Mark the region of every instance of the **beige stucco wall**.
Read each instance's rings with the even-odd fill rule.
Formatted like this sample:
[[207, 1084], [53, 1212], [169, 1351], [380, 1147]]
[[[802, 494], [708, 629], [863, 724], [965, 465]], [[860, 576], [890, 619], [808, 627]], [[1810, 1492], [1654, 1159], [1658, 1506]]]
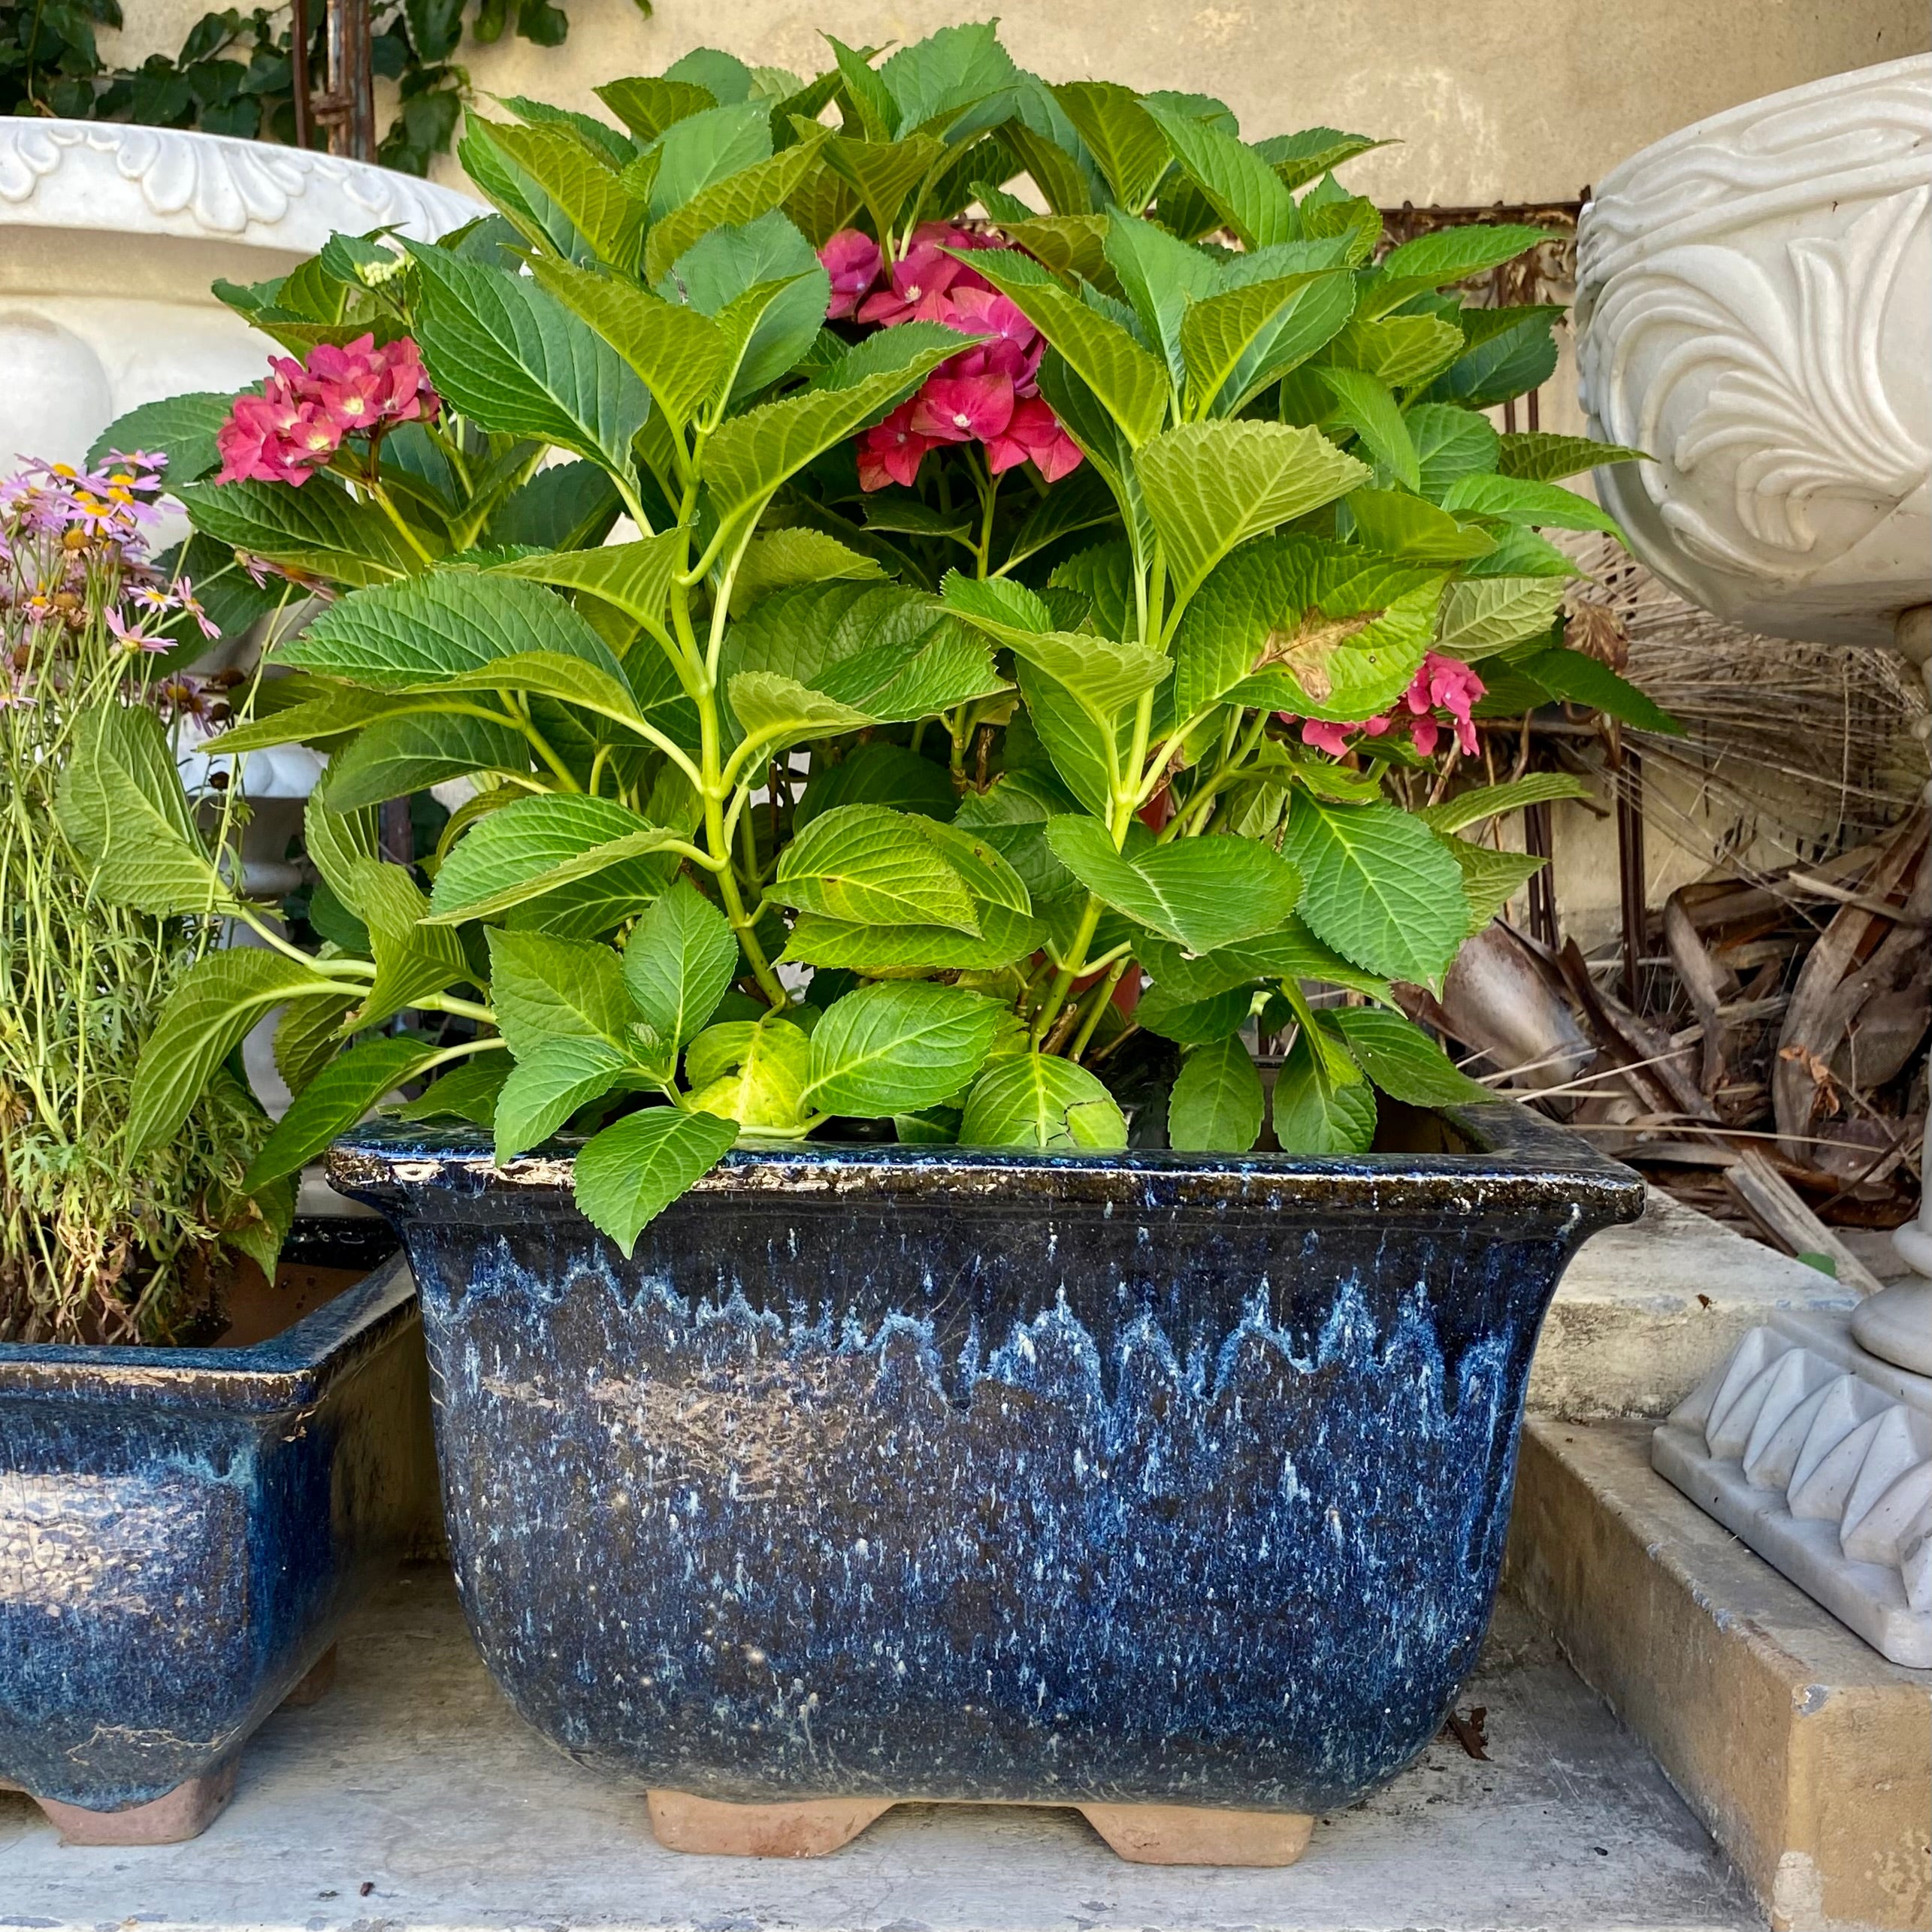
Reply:
[[[655, 18], [643, 22], [630, 0], [560, 0], [572, 24], [562, 48], [541, 50], [509, 36], [493, 47], [462, 49], [477, 88], [591, 108], [595, 84], [621, 74], [657, 71], [696, 44], [718, 44], [749, 60], [809, 73], [828, 63], [820, 29], [857, 45], [910, 41], [941, 25], [1003, 11], [1002, 36], [1018, 59], [1053, 80], [1099, 74], [1140, 87], [1196, 89], [1224, 98], [1252, 138], [1322, 122], [1402, 141], [1354, 165], [1350, 184], [1389, 204], [1566, 199], [1646, 143], [1716, 110], [1822, 76], [1925, 50], [1932, 42], [1924, 0], [1036, 0], [1001, 10], [993, 0], [658, 0]], [[122, 60], [175, 47], [207, 0], [124, 0], [128, 30], [116, 40]]]

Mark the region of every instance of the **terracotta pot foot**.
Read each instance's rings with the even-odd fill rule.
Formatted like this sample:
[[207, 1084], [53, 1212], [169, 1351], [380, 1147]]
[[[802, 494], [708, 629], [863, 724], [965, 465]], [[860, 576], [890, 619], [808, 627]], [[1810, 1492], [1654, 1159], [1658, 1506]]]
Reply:
[[1314, 1819], [1302, 1814], [1153, 1805], [1084, 1804], [1078, 1807], [1096, 1831], [1123, 1860], [1144, 1864], [1280, 1867], [1293, 1864], [1301, 1858], [1309, 1841]]
[[135, 1846], [174, 1843], [198, 1837], [225, 1807], [234, 1789], [237, 1761], [232, 1758], [224, 1766], [203, 1776], [187, 1781], [153, 1800], [117, 1811], [95, 1811], [45, 1797], [35, 1800], [69, 1844], [95, 1846]]
[[301, 1680], [287, 1692], [279, 1707], [283, 1709], [307, 1707], [320, 1701], [332, 1687], [336, 1675], [338, 1658], [338, 1646], [332, 1643]]
[[668, 1850], [700, 1855], [776, 1858], [817, 1858], [828, 1855], [848, 1843], [891, 1806], [892, 1800], [839, 1799], [769, 1804], [739, 1804], [709, 1800], [677, 1791], [650, 1789], [647, 1794], [652, 1825], [658, 1842]]

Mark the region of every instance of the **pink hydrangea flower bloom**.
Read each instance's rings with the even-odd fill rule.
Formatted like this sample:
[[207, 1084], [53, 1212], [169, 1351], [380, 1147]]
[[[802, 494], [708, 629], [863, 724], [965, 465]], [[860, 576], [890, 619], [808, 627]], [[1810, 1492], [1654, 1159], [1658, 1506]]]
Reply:
[[1016, 401], [1013, 383], [1006, 376], [990, 373], [951, 377], [936, 373], [928, 379], [912, 403], [912, 430], [936, 442], [957, 443], [989, 440], [1005, 431], [1014, 415]]
[[395, 423], [434, 418], [441, 404], [424, 370], [417, 346], [407, 337], [377, 347], [370, 333], [344, 345], [317, 344], [304, 364], [288, 358], [271, 358], [271, 374], [260, 396], [238, 396], [216, 440], [224, 462], [219, 482], [256, 479], [299, 485], [316, 470], [326, 467], [347, 436], [376, 433]]
[[[1460, 660], [1430, 651], [1406, 691], [1385, 713], [1354, 723], [1301, 719], [1302, 741], [1338, 760], [1346, 754], [1354, 733], [1374, 738], [1404, 728], [1415, 750], [1424, 757], [1434, 756], [1445, 729], [1451, 729], [1463, 754], [1473, 756], [1480, 748], [1472, 717], [1473, 707], [1486, 694], [1486, 687], [1471, 667]], [[1450, 713], [1450, 724], [1447, 728], [1435, 714], [1439, 709]], [[1294, 714], [1281, 713], [1283, 722], [1296, 723]]]
[[1019, 400], [1004, 431], [985, 440], [989, 470], [996, 475], [1030, 459], [1049, 484], [1069, 473], [1084, 461], [1084, 454], [1063, 429], [1048, 404], [1036, 396]]
[[857, 459], [861, 488], [870, 492], [894, 482], [908, 487], [912, 485], [925, 453], [935, 445], [932, 439], [915, 432], [910, 423], [914, 405], [909, 402], [900, 406], [878, 425], [864, 434]]
[[889, 286], [868, 296], [856, 311], [859, 321], [890, 327], [910, 320], [945, 321], [951, 309], [948, 295], [957, 286], [984, 287], [984, 281], [933, 243], [915, 243], [893, 266]]
[[878, 243], [857, 230], [843, 229], [833, 234], [818, 253], [830, 280], [831, 292], [827, 320], [853, 317], [861, 299], [872, 290], [881, 271], [882, 260]]

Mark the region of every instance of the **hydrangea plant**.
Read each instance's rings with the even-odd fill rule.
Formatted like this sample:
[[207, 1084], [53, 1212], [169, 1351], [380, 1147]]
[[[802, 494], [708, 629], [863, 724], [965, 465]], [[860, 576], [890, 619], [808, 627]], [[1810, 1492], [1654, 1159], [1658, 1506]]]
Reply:
[[[323, 600], [227, 751], [301, 740], [332, 756], [307, 821], [320, 953], [257, 951], [210, 960], [162, 1023], [135, 1099], [136, 1142], [166, 1139], [190, 1068], [217, 1062], [262, 1011], [288, 1001], [277, 1055], [298, 1099], [254, 1169], [283, 1175], [403, 1083], [437, 1076], [407, 1114], [486, 1125], [504, 1162], [569, 1126], [580, 1207], [621, 1246], [742, 1137], [866, 1136], [1032, 1149], [1250, 1150], [1265, 1132], [1256, 1034], [1288, 1039], [1272, 1090], [1272, 1141], [1287, 1152], [1343, 1153], [1369, 1145], [1380, 1093], [1427, 1106], [1481, 1096], [1399, 1008], [1398, 984], [1432, 986], [1537, 863], [1463, 835], [1570, 782], [1409, 788], [1474, 751], [1481, 719], [1562, 697], [1654, 721], [1640, 694], [1562, 641], [1558, 600], [1574, 567], [1542, 531], [1613, 528], [1559, 477], [1634, 454], [1550, 434], [1500, 435], [1485, 412], [1552, 373], [1553, 309], [1470, 307], [1455, 287], [1537, 243], [1534, 228], [1471, 225], [1382, 249], [1379, 216], [1333, 173], [1372, 143], [1325, 128], [1248, 143], [1217, 101], [1087, 81], [1052, 86], [1015, 66], [989, 25], [948, 29], [879, 62], [833, 41], [834, 65], [776, 99], [708, 84], [703, 61], [599, 90], [621, 125], [519, 103], [515, 119], [471, 119], [460, 153], [497, 213], [437, 245], [340, 237], [286, 279], [228, 296], [287, 351], [257, 398], [161, 405], [141, 432], [191, 443], [196, 543], [265, 561]], [[464, 795], [419, 872], [378, 853], [373, 811], [387, 799], [454, 781]], [[434, 1042], [382, 1029], [425, 1007], [443, 1016]], [[1179, 1069], [1150, 1090], [1149, 1041]]]

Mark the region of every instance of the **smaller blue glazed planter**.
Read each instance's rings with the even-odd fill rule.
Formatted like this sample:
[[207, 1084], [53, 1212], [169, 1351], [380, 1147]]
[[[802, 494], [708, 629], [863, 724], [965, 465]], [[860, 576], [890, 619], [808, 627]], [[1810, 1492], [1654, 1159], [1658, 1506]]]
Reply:
[[[397, 1223], [421, 1286], [447, 1520], [467, 1616], [487, 1663], [527, 1719], [576, 1759], [648, 1783], [661, 1836], [714, 1849], [824, 1849], [893, 1799], [990, 1800], [1123, 1807], [1308, 1815], [1344, 1804], [1392, 1776], [1436, 1733], [1487, 1626], [1509, 1511], [1524, 1390], [1540, 1321], [1570, 1254], [1592, 1231], [1641, 1211], [1641, 1182], [1547, 1123], [1504, 1105], [1412, 1118], [1412, 1150], [1326, 1160], [1150, 1153], [1066, 1156], [895, 1146], [741, 1149], [646, 1229], [628, 1262], [575, 1211], [565, 1150], [496, 1168], [482, 1138], [368, 1127], [331, 1153], [330, 1178]], [[804, 1838], [691, 1822], [693, 1806], [819, 1807]]]
[[[401, 1254], [277, 1337], [249, 1347], [156, 1349], [0, 1345], [0, 1780], [32, 1794], [74, 1839], [132, 1843], [193, 1835], [224, 1801], [243, 1741], [325, 1658], [345, 1614], [398, 1555], [418, 1517], [428, 1457], [428, 1402], [414, 1288]], [[307, 1259], [341, 1262], [349, 1256], [312, 1247]]]

